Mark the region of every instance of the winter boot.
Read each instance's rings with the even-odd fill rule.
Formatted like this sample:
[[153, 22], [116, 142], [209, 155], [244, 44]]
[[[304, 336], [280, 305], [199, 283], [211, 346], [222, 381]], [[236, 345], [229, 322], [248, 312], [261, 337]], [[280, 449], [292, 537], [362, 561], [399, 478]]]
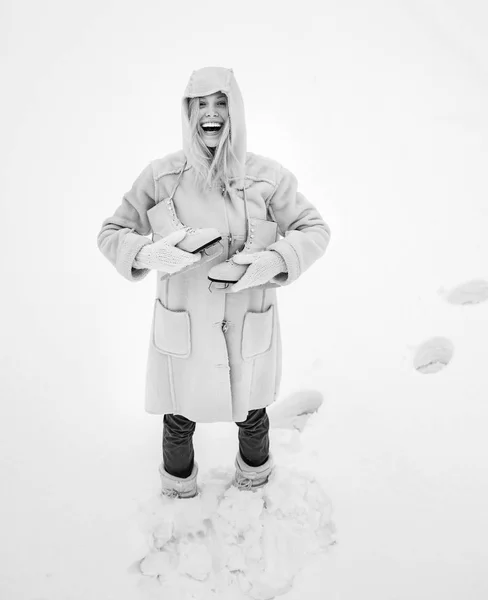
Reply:
[[[185, 225], [181, 222], [176, 214], [175, 207], [172, 198], [167, 198], [148, 211], [148, 217], [155, 235], [154, 241], [163, 237], [176, 230], [184, 229], [187, 234], [183, 240], [175, 245], [180, 249], [192, 253], [197, 253], [218, 242], [222, 239], [219, 231], [214, 228], [200, 228], [196, 229]], [[160, 211], [164, 210], [162, 204], [166, 210], [166, 215], [163, 216]], [[167, 213], [171, 218], [170, 222], [167, 221]], [[158, 211], [154, 210], [158, 207]]]
[[235, 474], [234, 485], [240, 489], [251, 490], [262, 486], [266, 484], [274, 466], [273, 458], [270, 452], [267, 462], [261, 466], [257, 467], [251, 467], [245, 463], [239, 450], [235, 461], [236, 472]]
[[168, 473], [164, 468], [164, 464], [160, 463], [159, 470], [162, 485], [161, 495], [171, 498], [192, 498], [196, 496], [198, 492], [197, 485], [198, 464], [194, 461], [194, 465], [191, 475], [187, 478], [179, 478]]
[[[268, 221], [263, 219], [249, 218], [249, 229], [246, 241], [244, 247], [241, 251], [237, 251], [233, 256], [240, 252], [248, 254], [265, 250], [268, 246], [276, 241], [277, 225], [274, 221]], [[243, 265], [235, 263], [232, 257], [227, 260], [212, 267], [207, 274], [210, 281], [228, 284], [234, 284], [244, 275], [249, 265]]]

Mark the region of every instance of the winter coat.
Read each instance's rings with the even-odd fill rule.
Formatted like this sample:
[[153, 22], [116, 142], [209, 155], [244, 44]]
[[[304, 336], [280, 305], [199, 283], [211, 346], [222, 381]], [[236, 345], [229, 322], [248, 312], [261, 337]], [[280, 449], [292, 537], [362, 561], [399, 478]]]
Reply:
[[[178, 217], [184, 224], [195, 228], [214, 227], [221, 232], [224, 251], [220, 256], [182, 272], [164, 276], [158, 272], [148, 353], [145, 398], [145, 411], [155, 414], [180, 414], [196, 422], [244, 421], [249, 410], [268, 406], [278, 397], [282, 368], [281, 342], [276, 287], [290, 285], [323, 254], [329, 242], [330, 230], [317, 210], [297, 189], [297, 178], [276, 161], [247, 151], [244, 109], [241, 94], [232, 70], [219, 67], [208, 67], [193, 72], [182, 99], [183, 149], [150, 162], [139, 175], [113, 215], [103, 221], [97, 240], [99, 249], [123, 277], [132, 282], [142, 281], [150, 270], [133, 268], [134, 258], [144, 244], [156, 239], [152, 224], [168, 218], [160, 203], [172, 195]], [[228, 192], [214, 188], [204, 193], [196, 191], [189, 135], [188, 98], [207, 95], [220, 90], [227, 94], [233, 149], [242, 165], [241, 170], [233, 172]], [[211, 267], [225, 260], [244, 246], [247, 231], [246, 206], [248, 217], [270, 221], [268, 249], [277, 251], [284, 259], [288, 272], [277, 275], [270, 284], [233, 293], [216, 293], [211, 291], [207, 274]]]

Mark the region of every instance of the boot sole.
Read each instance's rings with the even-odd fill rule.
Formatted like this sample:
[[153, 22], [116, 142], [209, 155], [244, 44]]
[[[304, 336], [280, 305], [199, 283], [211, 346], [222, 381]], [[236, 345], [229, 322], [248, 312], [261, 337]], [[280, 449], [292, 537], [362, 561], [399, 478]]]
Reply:
[[213, 282], [228, 284], [233, 284], [240, 280], [228, 280], [216, 279], [209, 276], [208, 275], [208, 279]]
[[207, 248], [222, 240], [222, 239], [221, 235], [220, 237], [216, 238], [215, 239], [210, 241], [204, 245], [190, 252], [194, 254], [206, 249]]

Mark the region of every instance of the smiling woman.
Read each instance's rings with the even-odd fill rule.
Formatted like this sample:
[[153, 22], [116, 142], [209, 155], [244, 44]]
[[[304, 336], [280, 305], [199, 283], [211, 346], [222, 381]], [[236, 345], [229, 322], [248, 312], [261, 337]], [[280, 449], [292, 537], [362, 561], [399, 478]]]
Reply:
[[219, 91], [207, 95], [189, 98], [187, 102], [192, 150], [195, 165], [198, 184], [202, 190], [211, 186], [214, 182], [226, 189], [227, 178], [229, 173], [229, 167], [232, 162], [237, 166], [238, 160], [233, 151], [230, 138], [231, 131], [229, 109], [229, 99], [223, 92]]
[[[163, 459], [159, 471], [164, 495], [189, 498], [197, 495], [197, 471], [192, 440], [195, 424], [232, 421], [239, 427], [239, 450], [235, 460], [236, 474], [233, 483], [240, 488], [255, 488], [266, 484], [274, 466], [269, 446], [269, 420], [265, 409], [277, 399], [281, 376], [281, 336], [275, 288], [291, 284], [326, 252], [330, 230], [315, 207], [298, 190], [297, 177], [275, 160], [248, 151], [244, 105], [232, 68], [206, 67], [192, 73], [181, 100], [183, 149], [149, 162], [112, 216], [104, 220], [98, 236], [98, 248], [128, 281], [141, 281], [153, 269], [158, 271], [147, 366], [145, 406], [148, 413], [163, 415]], [[197, 251], [208, 243], [220, 250], [203, 254]], [[193, 241], [192, 250], [184, 250], [181, 243]], [[152, 244], [145, 236], [152, 234]]]
[[227, 97], [223, 94], [218, 92], [204, 97], [198, 98], [199, 104], [199, 121], [201, 128], [201, 134], [205, 143], [209, 148], [213, 149], [217, 146], [221, 131], [228, 118], [228, 104]]

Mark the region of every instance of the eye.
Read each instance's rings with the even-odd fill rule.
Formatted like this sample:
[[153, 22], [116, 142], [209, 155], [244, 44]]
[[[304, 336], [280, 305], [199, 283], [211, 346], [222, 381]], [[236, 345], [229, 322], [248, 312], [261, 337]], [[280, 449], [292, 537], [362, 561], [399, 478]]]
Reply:
[[224, 106], [226, 106], [226, 102], [225, 101], [221, 101], [217, 104], [220, 104]]

